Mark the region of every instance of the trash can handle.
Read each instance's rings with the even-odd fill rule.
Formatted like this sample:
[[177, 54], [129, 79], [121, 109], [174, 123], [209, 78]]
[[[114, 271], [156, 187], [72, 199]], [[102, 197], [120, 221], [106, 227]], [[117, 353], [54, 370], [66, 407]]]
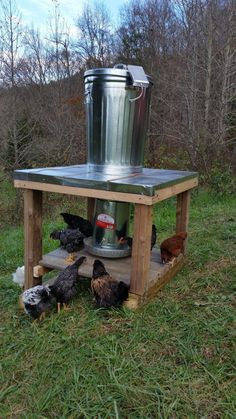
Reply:
[[93, 101], [91, 89], [87, 89], [84, 94], [84, 103], [85, 105], [92, 102]]
[[143, 96], [144, 92], [144, 87], [141, 86], [141, 93], [136, 97], [132, 99], [129, 99], [130, 102], [134, 102], [141, 98]]

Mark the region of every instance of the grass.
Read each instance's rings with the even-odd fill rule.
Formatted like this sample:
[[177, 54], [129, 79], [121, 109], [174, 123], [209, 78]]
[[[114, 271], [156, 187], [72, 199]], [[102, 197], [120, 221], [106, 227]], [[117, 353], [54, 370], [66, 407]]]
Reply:
[[[0, 246], [1, 258], [0, 264], [1, 320], [1, 372], [2, 390], [0, 394], [0, 417], [21, 419], [82, 418], [182, 418], [207, 418], [212, 419], [236, 417], [235, 376], [235, 324], [236, 230], [235, 197], [218, 197], [205, 189], [193, 193], [191, 205], [188, 254], [184, 267], [169, 284], [162, 289], [157, 297], [136, 311], [130, 311], [126, 309], [105, 311], [93, 308], [88, 280], [81, 280], [78, 296], [72, 303], [70, 312], [52, 313], [44, 322], [34, 325], [26, 315], [18, 310], [18, 297], [21, 291], [12, 281], [11, 274], [18, 266], [23, 264], [23, 239], [22, 226], [8, 226], [2, 230]], [[174, 231], [175, 215], [175, 199], [170, 199], [156, 206], [154, 217], [158, 230], [158, 242]], [[59, 217], [52, 221], [48, 218], [44, 225], [44, 252], [54, 248], [56, 244], [48, 239], [49, 232], [61, 222]], [[63, 207], [62, 200], [57, 207], [58, 213]], [[74, 209], [75, 202], [70, 203]]]

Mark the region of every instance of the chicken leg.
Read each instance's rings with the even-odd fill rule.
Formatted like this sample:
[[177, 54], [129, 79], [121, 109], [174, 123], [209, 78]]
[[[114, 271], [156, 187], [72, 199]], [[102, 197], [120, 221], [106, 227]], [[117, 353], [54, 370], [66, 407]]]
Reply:
[[174, 265], [176, 260], [176, 257], [173, 257], [167, 264], [171, 266], [173, 268]]
[[46, 316], [46, 314], [47, 313], [43, 312], [40, 314], [39, 321], [40, 321], [44, 320]]
[[68, 304], [63, 303], [63, 307], [64, 311], [69, 311], [72, 309], [66, 305]]
[[61, 311], [61, 304], [62, 304], [64, 311], [69, 311], [71, 310], [70, 307], [67, 306], [67, 304], [58, 302], [57, 305], [57, 312], [60, 313]]

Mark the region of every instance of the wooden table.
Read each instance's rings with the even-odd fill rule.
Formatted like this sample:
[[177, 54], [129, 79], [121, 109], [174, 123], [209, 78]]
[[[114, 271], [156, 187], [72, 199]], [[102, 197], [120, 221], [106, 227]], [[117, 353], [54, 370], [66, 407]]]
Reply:
[[[183, 261], [183, 255], [179, 256], [172, 265], [162, 265], [158, 249], [150, 250], [153, 206], [159, 202], [176, 195], [177, 199], [176, 208], [176, 232], [188, 230], [190, 191], [198, 185], [197, 172], [150, 169], [144, 169], [141, 174], [124, 175], [119, 177], [90, 172], [85, 164], [76, 166], [18, 170], [14, 171], [14, 187], [24, 189], [24, 228], [25, 236], [24, 241], [25, 289], [42, 282], [42, 275], [50, 268], [62, 269], [66, 266], [65, 257], [65, 252], [60, 250], [47, 255], [42, 255], [42, 192], [52, 192], [87, 197], [87, 213], [88, 219], [92, 220], [95, 201], [96, 198], [108, 200], [133, 203], [135, 207], [134, 216], [132, 257], [117, 259], [100, 258], [105, 264], [107, 269], [118, 279], [122, 279], [130, 283], [130, 292], [127, 306], [135, 307], [145, 299], [153, 295], [168, 281], [172, 278], [182, 265]], [[88, 255], [87, 262], [80, 267], [79, 273], [83, 276], [91, 277], [94, 257], [83, 251], [79, 253]]]

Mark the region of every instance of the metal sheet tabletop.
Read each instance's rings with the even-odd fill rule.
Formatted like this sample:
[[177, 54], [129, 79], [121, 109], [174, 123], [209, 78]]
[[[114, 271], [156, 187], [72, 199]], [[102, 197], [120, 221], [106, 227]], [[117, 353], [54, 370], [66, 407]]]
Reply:
[[197, 177], [199, 173], [195, 172], [161, 169], [152, 169], [144, 168], [141, 173], [137, 173], [127, 174], [122, 176], [122, 166], [120, 176], [104, 174], [99, 172], [92, 171], [86, 163], [81, 165], [54, 167], [29, 169], [15, 170], [14, 173], [14, 179], [35, 182], [61, 185], [91, 189], [95, 189], [138, 194], [150, 196], [154, 196], [156, 190], [165, 188], [182, 182]]

